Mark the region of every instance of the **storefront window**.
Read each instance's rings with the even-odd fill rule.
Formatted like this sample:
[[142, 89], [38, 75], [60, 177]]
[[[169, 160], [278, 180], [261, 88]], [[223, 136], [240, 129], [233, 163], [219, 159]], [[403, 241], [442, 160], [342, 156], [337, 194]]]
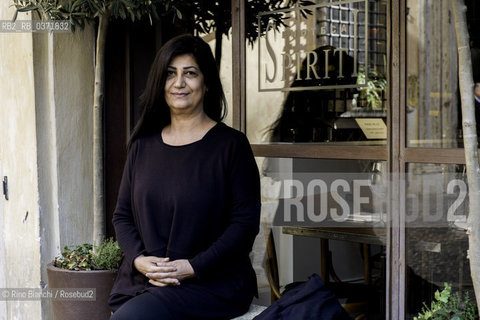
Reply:
[[[246, 132], [256, 155], [260, 170], [262, 185], [262, 224], [275, 235], [279, 260], [281, 285], [304, 280], [313, 272], [321, 272], [323, 280], [331, 282], [367, 283], [381, 301], [368, 319], [400, 318], [413, 319], [446, 283], [462, 298], [468, 293], [474, 302], [474, 296], [467, 253], [468, 241], [465, 230], [468, 202], [465, 170], [463, 153], [462, 118], [459, 91], [457, 46], [451, 1], [407, 0], [397, 2], [382, 0], [317, 0], [311, 5], [259, 13], [259, 36], [254, 45], [247, 45], [246, 54]], [[465, 0], [470, 38], [473, 77], [478, 93], [477, 112], [480, 116], [480, 26], [478, 15], [480, 1]], [[362, 193], [353, 194], [353, 181], [369, 181]], [[370, 257], [371, 273], [363, 273], [366, 258]], [[369, 250], [358, 255], [358, 246], [369, 245]]]
[[[314, 5], [275, 12], [263, 12], [259, 14], [259, 39], [253, 47], [247, 47], [247, 110], [247, 135], [252, 143], [322, 143], [385, 144], [387, 135], [386, 122], [386, 111], [388, 107], [386, 97], [387, 27], [386, 0], [359, 0], [346, 3], [335, 1], [316, 1]], [[283, 22], [277, 26], [274, 22], [281, 18]]]
[[[388, 177], [385, 161], [308, 159], [296, 158], [270, 158], [256, 157], [261, 174], [262, 206], [262, 232], [273, 232], [275, 239], [276, 258], [279, 266], [279, 282], [282, 287], [294, 281], [304, 281], [314, 273], [319, 274], [333, 292], [337, 294], [341, 303], [364, 302], [366, 307], [361, 311], [371, 319], [383, 319], [385, 314], [386, 230], [387, 221]], [[265, 270], [261, 270], [266, 252], [260, 258], [253, 259], [259, 261], [256, 266], [260, 290], [269, 292], [269, 285]], [[257, 242], [257, 252], [268, 247]]]
[[[427, 1], [407, 0], [407, 61], [406, 68], [407, 74], [406, 129], [407, 147], [452, 148], [463, 147], [461, 122], [461, 107], [459, 94], [457, 45], [456, 40], [454, 19], [451, 7], [451, 1], [444, 0], [434, 1]], [[468, 0], [464, 2], [468, 8], [467, 15], [467, 22], [470, 35], [474, 82], [480, 82], [480, 46], [478, 16], [473, 12], [478, 12], [479, 5], [476, 1]], [[477, 101], [477, 109], [480, 105]]]
[[467, 295], [475, 301], [473, 287], [470, 272], [469, 262], [467, 258], [468, 240], [466, 230], [466, 219], [468, 211], [468, 200], [465, 167], [461, 165], [424, 164], [410, 163], [407, 168], [406, 186], [407, 214], [405, 218], [406, 226], [406, 304], [407, 318], [412, 319], [420, 312], [425, 303], [430, 306], [437, 290], [442, 291], [447, 283], [452, 289], [452, 295], [457, 291], [462, 299]]

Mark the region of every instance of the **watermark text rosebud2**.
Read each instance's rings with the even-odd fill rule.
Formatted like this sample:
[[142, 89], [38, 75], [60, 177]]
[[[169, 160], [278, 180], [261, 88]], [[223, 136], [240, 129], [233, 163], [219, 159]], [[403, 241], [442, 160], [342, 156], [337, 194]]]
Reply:
[[[304, 222], [306, 218], [313, 222], [320, 222], [324, 221], [329, 217], [336, 222], [342, 222], [346, 220], [352, 212], [360, 212], [361, 204], [368, 204], [370, 201], [369, 197], [361, 196], [361, 188], [371, 186], [370, 180], [361, 180], [355, 179], [350, 183], [344, 179], [335, 179], [327, 186], [327, 182], [321, 179], [313, 179], [307, 183], [306, 191], [301, 181], [297, 180], [284, 180], [284, 189], [285, 221], [288, 222], [292, 221], [292, 207], [296, 207], [297, 221]], [[352, 191], [353, 198], [353, 202], [350, 202], [343, 196]], [[304, 198], [305, 193], [310, 196]], [[306, 205], [306, 209], [303, 200], [305, 199]], [[306, 212], [306, 217], [301, 214]]]
[[400, 186], [403, 202], [402, 209], [407, 227], [439, 227], [454, 223], [463, 223], [467, 220], [468, 204], [468, 195], [467, 184], [463, 176], [455, 174], [408, 175], [392, 179], [392, 175], [385, 174], [381, 176], [364, 173], [296, 173], [293, 178], [281, 179], [282, 184], [274, 224], [279, 225], [325, 225], [352, 226], [359, 227], [358, 222], [369, 222], [384, 225], [391, 216], [389, 202], [393, 197], [389, 191], [395, 183]]

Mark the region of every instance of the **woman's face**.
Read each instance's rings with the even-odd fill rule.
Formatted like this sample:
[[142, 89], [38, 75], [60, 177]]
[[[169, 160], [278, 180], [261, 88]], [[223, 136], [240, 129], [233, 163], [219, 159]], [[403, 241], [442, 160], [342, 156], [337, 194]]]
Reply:
[[164, 90], [165, 100], [172, 113], [178, 114], [187, 113], [203, 112], [203, 100], [206, 90], [206, 86], [204, 81], [204, 77], [193, 55], [189, 54], [184, 54], [173, 58], [168, 67], [166, 81]]

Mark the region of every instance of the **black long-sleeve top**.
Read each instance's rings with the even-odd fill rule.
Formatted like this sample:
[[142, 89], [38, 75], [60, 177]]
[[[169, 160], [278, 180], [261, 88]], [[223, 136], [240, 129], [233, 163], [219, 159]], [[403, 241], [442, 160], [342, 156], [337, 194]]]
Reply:
[[[113, 220], [117, 238], [124, 253], [124, 258], [112, 294], [134, 295], [147, 290], [169, 303], [172, 312], [182, 314], [186, 317], [199, 315], [203, 317], [220, 318], [236, 314], [247, 307], [256, 291], [256, 279], [248, 256], [259, 228], [260, 202], [260, 191], [258, 170], [249, 143], [244, 134], [218, 122], [201, 140], [182, 146], [172, 146], [164, 143], [160, 133], [137, 140], [132, 144], [125, 167]], [[133, 261], [140, 254], [177, 259], [188, 259], [194, 269], [195, 278], [184, 281], [179, 287], [156, 287], [149, 284], [147, 279], [134, 268]], [[199, 295], [203, 296], [197, 303], [190, 301], [197, 299]], [[225, 302], [228, 306], [220, 306]], [[237, 304], [239, 309], [234, 311]]]

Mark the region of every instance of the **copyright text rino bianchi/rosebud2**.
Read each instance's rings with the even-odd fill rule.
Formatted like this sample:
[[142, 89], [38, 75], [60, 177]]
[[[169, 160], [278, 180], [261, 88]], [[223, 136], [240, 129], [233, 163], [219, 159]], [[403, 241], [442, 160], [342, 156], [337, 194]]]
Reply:
[[44, 289], [38, 288], [0, 288], [0, 301], [15, 301], [38, 300], [46, 299], [57, 300], [66, 300], [89, 301], [96, 301], [96, 288], [48, 288]]

